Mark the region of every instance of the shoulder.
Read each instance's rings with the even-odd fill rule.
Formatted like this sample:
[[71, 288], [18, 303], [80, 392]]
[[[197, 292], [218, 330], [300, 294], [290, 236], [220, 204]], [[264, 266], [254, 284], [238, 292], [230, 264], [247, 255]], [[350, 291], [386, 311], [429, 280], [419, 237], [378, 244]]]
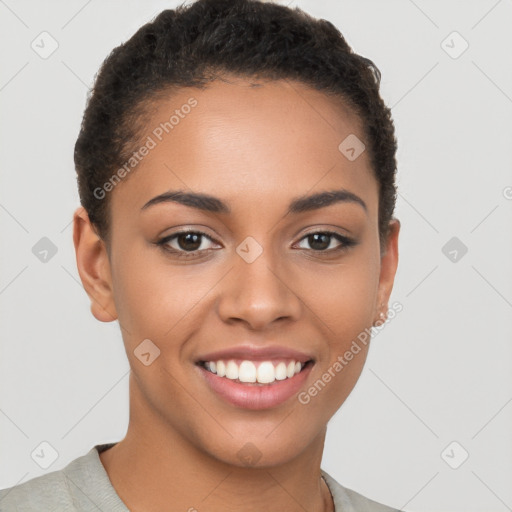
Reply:
[[382, 504], [372, 500], [354, 491], [339, 484], [336, 480], [323, 470], [320, 470], [332, 494], [335, 507], [335, 512], [341, 511], [346, 512], [400, 512], [399, 510]]
[[21, 512], [38, 512], [44, 510], [86, 511], [93, 510], [97, 511], [98, 507], [105, 506], [99, 510], [123, 511], [128, 510], [121, 505], [118, 497], [113, 494], [108, 477], [100, 461], [97, 449], [101, 449], [111, 445], [97, 445], [87, 453], [75, 459], [62, 469], [39, 476], [21, 484], [8, 488], [0, 490], [0, 512], [16, 511]]
[[24, 512], [43, 510], [53, 510], [59, 507], [59, 510], [75, 510], [73, 502], [73, 494], [70, 488], [71, 482], [69, 482], [64, 470], [55, 471], [36, 477], [24, 483], [5, 489], [0, 490], [0, 511], [5, 512], [13, 510]]

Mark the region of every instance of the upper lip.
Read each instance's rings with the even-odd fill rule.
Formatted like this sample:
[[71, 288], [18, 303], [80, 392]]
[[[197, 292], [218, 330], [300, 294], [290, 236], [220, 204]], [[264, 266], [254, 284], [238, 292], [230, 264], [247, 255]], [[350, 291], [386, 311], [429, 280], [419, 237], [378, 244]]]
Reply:
[[303, 363], [313, 359], [311, 355], [290, 348], [274, 345], [264, 347], [249, 345], [242, 345], [212, 352], [203, 355], [198, 358], [197, 362], [213, 361], [234, 359], [251, 360], [256, 360], [260, 361], [283, 358], [292, 360]]

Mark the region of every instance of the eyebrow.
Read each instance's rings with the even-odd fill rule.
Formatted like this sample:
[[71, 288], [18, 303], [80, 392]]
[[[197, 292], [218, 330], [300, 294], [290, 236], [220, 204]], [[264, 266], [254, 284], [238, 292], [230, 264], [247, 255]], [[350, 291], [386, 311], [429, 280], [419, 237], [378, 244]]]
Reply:
[[[178, 191], [169, 191], [152, 198], [140, 210], [145, 210], [150, 207], [157, 204], [171, 202], [178, 203], [190, 207], [208, 212], [230, 214], [232, 209], [224, 202], [218, 198], [207, 194]], [[345, 189], [338, 189], [340, 190], [327, 191], [314, 194], [301, 196], [291, 201], [288, 208], [287, 214], [296, 214], [319, 209], [338, 203], [345, 202], [359, 204], [367, 212], [367, 205], [359, 196]]]

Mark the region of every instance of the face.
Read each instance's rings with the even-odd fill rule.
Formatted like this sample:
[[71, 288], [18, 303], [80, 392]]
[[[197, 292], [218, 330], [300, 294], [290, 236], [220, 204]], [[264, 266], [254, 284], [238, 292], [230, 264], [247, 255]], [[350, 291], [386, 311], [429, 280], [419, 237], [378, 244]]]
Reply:
[[[382, 258], [378, 230], [378, 187], [366, 150], [352, 162], [337, 147], [351, 133], [364, 141], [360, 119], [330, 97], [294, 82], [278, 81], [253, 86], [240, 78], [215, 82], [205, 90], [185, 89], [155, 104], [142, 143], [151, 146], [133, 171], [111, 190], [111, 243], [109, 255], [88, 226], [86, 213], [80, 212], [90, 243], [79, 244], [78, 226], [74, 227], [80, 273], [92, 301], [92, 313], [102, 322], [118, 318], [132, 372], [130, 421], [142, 423], [155, 435], [174, 435], [213, 458], [235, 465], [244, 465], [244, 454], [262, 466], [281, 464], [297, 456], [324, 434], [326, 424], [352, 390], [362, 370], [368, 348], [364, 343], [348, 362], [344, 356], [358, 336], [372, 325], [388, 301], [396, 269], [398, 224], [394, 225]], [[320, 201], [310, 197], [326, 192], [339, 192]], [[177, 109], [171, 128], [164, 124]]]

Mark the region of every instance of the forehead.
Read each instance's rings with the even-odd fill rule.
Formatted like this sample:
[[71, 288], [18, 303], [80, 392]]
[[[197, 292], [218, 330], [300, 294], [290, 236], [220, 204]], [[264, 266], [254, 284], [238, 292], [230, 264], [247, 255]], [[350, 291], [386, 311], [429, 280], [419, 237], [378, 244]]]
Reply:
[[210, 83], [206, 89], [184, 88], [160, 97], [152, 106], [140, 144], [150, 149], [141, 150], [135, 167], [113, 192], [112, 210], [136, 207], [138, 211], [147, 200], [168, 190], [189, 190], [218, 195], [232, 204], [248, 205], [248, 201], [261, 207], [261, 201], [280, 202], [281, 198], [336, 188], [347, 188], [360, 195], [366, 195], [370, 207], [377, 194], [377, 187], [366, 150], [352, 162], [340, 151], [340, 144], [349, 137], [365, 140], [361, 120], [339, 100], [297, 82], [285, 80], [252, 82], [244, 79], [231, 78]]

